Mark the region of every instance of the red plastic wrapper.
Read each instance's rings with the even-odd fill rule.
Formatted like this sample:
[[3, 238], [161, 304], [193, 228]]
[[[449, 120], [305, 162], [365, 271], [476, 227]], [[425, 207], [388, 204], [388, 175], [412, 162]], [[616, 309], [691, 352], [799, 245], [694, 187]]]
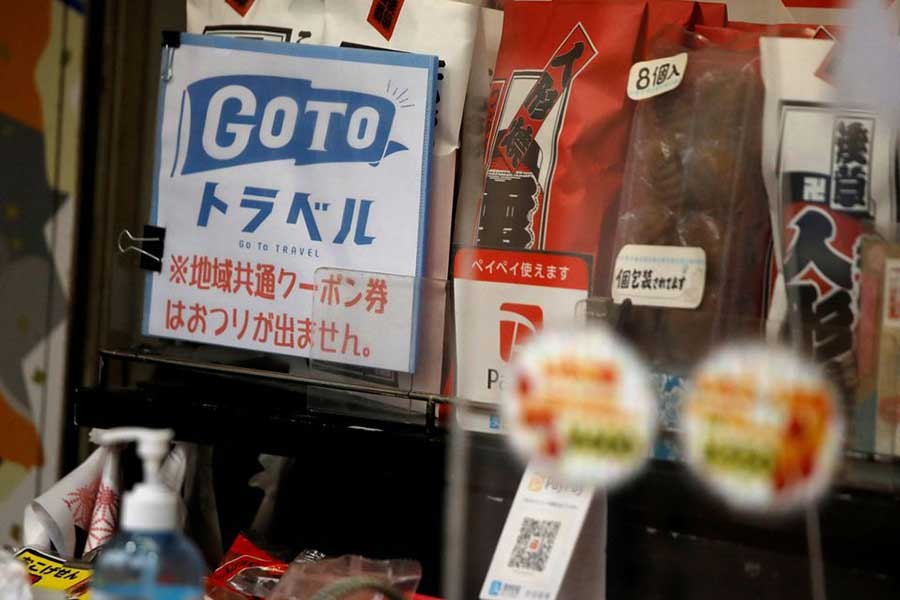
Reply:
[[[624, 245], [702, 247], [706, 258], [705, 288], [700, 305], [696, 309], [641, 306], [634, 309], [627, 334], [660, 368], [680, 370], [701, 357], [713, 343], [743, 335], [759, 334], [763, 325], [766, 273], [771, 234], [766, 193], [760, 165], [763, 90], [758, 71], [758, 53], [755, 48], [744, 50], [714, 46], [701, 36], [685, 33], [680, 40], [661, 39], [654, 49], [659, 58], [688, 53], [683, 82], [672, 91], [638, 102], [616, 230], [613, 259]], [[607, 283], [620, 286], [622, 282], [612, 281], [612, 268]]]
[[240, 533], [226, 554], [221, 563], [206, 580], [206, 598], [213, 600], [224, 600], [261, 599], [268, 596], [288, 568], [288, 564], [278, 559], [261, 549]]

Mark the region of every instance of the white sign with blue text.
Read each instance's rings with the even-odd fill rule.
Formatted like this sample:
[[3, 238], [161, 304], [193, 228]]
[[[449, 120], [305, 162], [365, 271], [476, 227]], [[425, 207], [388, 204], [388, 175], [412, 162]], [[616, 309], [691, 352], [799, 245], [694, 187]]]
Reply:
[[[161, 272], [149, 275], [144, 312], [144, 334], [306, 357], [325, 341], [329, 348], [347, 348], [339, 336], [353, 334], [344, 323], [316, 323], [313, 302], [351, 302], [357, 294], [319, 296], [314, 274], [319, 267], [416, 277], [422, 274], [438, 58], [421, 55], [182, 34], [179, 48], [165, 50], [159, 102], [156, 164], [151, 223], [166, 230]], [[359, 310], [376, 309], [393, 300], [381, 290], [360, 289]], [[397, 365], [398, 357], [370, 355], [363, 362], [371, 366]], [[413, 369], [412, 343], [409, 356], [398, 359]], [[334, 361], [347, 362], [337, 352]], [[416, 305], [409, 316], [415, 322]]]

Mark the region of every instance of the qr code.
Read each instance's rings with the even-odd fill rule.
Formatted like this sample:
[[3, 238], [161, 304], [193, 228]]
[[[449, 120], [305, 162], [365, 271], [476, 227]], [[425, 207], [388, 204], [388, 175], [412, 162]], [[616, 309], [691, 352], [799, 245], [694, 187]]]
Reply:
[[526, 517], [523, 521], [509, 563], [510, 568], [525, 569], [537, 572], [543, 572], [561, 525], [560, 521], [544, 520], [539, 520]]

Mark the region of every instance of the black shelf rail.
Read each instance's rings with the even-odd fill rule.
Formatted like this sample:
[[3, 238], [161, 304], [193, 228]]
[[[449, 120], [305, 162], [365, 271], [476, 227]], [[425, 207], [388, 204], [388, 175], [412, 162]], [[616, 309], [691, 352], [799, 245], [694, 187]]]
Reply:
[[[448, 399], [435, 395], [372, 385], [313, 379], [245, 367], [196, 362], [149, 354], [117, 351], [101, 351], [99, 386], [76, 389], [75, 419], [76, 425], [89, 427], [140, 426], [173, 428], [178, 440], [200, 443], [214, 443], [229, 439], [240, 439], [270, 453], [290, 455], [295, 451], [297, 436], [328, 434], [332, 436], [387, 433], [398, 442], [412, 440], [443, 442], [446, 432], [437, 422], [438, 405], [448, 403]], [[409, 410], [400, 409], [371, 400], [372, 396], [409, 400]], [[128, 372], [125, 385], [113, 384], [114, 372]], [[349, 399], [350, 405], [332, 406], [334, 395]], [[133, 371], [149, 367], [146, 377], [134, 376]]]

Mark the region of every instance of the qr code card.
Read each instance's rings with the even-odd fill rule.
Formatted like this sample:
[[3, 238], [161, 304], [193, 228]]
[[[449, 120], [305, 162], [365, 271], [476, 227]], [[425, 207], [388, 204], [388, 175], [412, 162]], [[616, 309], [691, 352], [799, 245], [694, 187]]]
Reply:
[[543, 572], [547, 564], [547, 560], [552, 550], [562, 522], [554, 520], [540, 520], [527, 517], [522, 521], [520, 530], [509, 561], [509, 567], [517, 569], [525, 569], [538, 572]]
[[480, 594], [482, 600], [506, 599], [555, 600], [562, 583], [592, 498], [592, 493], [588, 490], [559, 484], [544, 474], [529, 467], [523, 476], [499, 540]]

